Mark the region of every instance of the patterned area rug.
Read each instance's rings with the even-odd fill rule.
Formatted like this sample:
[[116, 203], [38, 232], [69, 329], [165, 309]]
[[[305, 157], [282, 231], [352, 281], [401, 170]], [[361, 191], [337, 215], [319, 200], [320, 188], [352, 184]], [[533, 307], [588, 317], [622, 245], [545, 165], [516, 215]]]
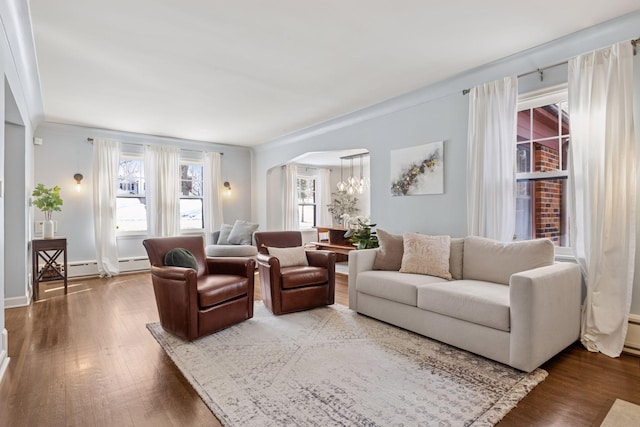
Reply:
[[166, 332], [157, 323], [146, 326], [219, 420], [226, 426], [419, 426], [483, 426], [496, 424], [532, 389], [548, 375], [539, 369], [529, 374], [355, 313], [347, 308], [337, 305], [281, 316], [273, 316], [261, 302], [256, 302], [254, 318], [222, 331], [189, 343]]

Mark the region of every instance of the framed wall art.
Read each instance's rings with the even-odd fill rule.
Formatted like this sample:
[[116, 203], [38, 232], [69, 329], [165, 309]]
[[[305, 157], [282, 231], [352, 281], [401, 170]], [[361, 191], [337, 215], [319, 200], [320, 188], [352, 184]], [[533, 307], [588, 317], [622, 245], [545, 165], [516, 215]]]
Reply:
[[444, 174], [443, 141], [431, 143], [390, 151], [391, 194], [394, 196], [440, 194], [444, 193]]

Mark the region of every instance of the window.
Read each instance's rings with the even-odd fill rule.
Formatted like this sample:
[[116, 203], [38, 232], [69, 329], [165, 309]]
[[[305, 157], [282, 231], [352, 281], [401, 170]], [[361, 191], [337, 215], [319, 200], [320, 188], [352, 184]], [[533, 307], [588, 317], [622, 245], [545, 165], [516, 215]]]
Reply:
[[[130, 233], [135, 234], [147, 231], [146, 201], [146, 189], [144, 173], [144, 160], [140, 157], [122, 154], [119, 166], [116, 203], [116, 223], [118, 231], [122, 234]], [[204, 229], [203, 176], [203, 163], [196, 161], [183, 161], [180, 166], [180, 198], [179, 202], [180, 216], [180, 230], [200, 230]]]
[[304, 177], [298, 176], [297, 181], [298, 207], [299, 223], [300, 229], [314, 227], [316, 224], [316, 182], [314, 177]]
[[122, 156], [119, 164], [118, 181], [118, 186], [116, 200], [116, 225], [118, 230], [122, 232], [138, 232], [147, 230], [146, 207], [144, 171], [144, 164], [142, 159]]
[[557, 246], [569, 246], [569, 222], [567, 204], [567, 169], [568, 151], [570, 142], [568, 105], [566, 88], [555, 88], [543, 95], [535, 94], [522, 96], [519, 103], [517, 123], [517, 140], [515, 144], [517, 192], [516, 203], [516, 229], [515, 240], [527, 240], [537, 238], [548, 238]]
[[203, 165], [195, 163], [182, 163], [180, 169], [180, 226], [181, 230], [204, 229], [203, 208]]

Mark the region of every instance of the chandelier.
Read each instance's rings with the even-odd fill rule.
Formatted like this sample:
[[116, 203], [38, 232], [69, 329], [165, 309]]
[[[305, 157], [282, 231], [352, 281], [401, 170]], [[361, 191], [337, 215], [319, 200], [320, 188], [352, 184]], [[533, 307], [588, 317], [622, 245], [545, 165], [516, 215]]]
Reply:
[[[362, 194], [368, 185], [368, 181], [364, 175], [364, 170], [363, 157], [369, 155], [369, 153], [362, 153], [360, 154], [345, 156], [340, 158], [340, 165], [341, 179], [337, 184], [337, 188], [340, 193], [346, 193], [350, 195], [358, 194]], [[344, 177], [344, 160], [349, 160], [349, 175], [345, 181]], [[354, 174], [354, 159], [359, 159], [359, 174]]]

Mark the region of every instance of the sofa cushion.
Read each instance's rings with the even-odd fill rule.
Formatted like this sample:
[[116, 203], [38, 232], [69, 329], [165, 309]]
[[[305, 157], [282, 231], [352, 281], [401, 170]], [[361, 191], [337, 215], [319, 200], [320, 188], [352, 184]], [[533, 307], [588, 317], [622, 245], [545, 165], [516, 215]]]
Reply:
[[463, 278], [463, 264], [464, 242], [464, 238], [451, 238], [450, 250], [449, 269], [451, 275], [454, 280], [459, 280]]
[[328, 270], [325, 268], [310, 266], [294, 266], [290, 267], [280, 268], [281, 278], [282, 289], [289, 289], [313, 285], [323, 284], [328, 282]]
[[493, 282], [508, 285], [512, 274], [554, 264], [554, 245], [549, 239], [542, 239], [505, 243], [481, 237], [470, 236], [465, 238], [463, 260], [463, 278], [466, 279]]
[[205, 252], [208, 257], [253, 257], [257, 255], [258, 251], [256, 247], [252, 245], [206, 245]]
[[417, 286], [430, 283], [449, 283], [444, 279], [433, 276], [415, 274], [401, 273], [394, 271], [363, 271], [357, 275], [356, 288], [357, 292], [359, 292], [408, 305], [413, 306], [417, 306]]
[[404, 251], [400, 272], [422, 274], [435, 276], [450, 280], [452, 277], [449, 271], [450, 239], [449, 235], [439, 236], [431, 236], [412, 233], [403, 233]]
[[376, 231], [379, 243], [379, 247], [373, 266], [373, 270], [385, 270], [396, 271], [400, 270], [404, 251], [403, 246], [403, 239], [402, 235], [397, 235], [389, 233], [377, 227]]
[[231, 244], [238, 244], [251, 245], [253, 233], [259, 228], [259, 224], [249, 222], [240, 220], [236, 220], [232, 228], [227, 241]]
[[426, 310], [496, 329], [508, 332], [510, 331], [510, 296], [508, 287], [495, 283], [471, 280], [458, 280], [445, 283], [434, 283], [417, 286], [417, 307]]
[[285, 267], [296, 266], [305, 266], [309, 265], [305, 249], [302, 245], [298, 247], [287, 247], [283, 248], [275, 247], [267, 247], [268, 253], [272, 256], [278, 258], [281, 268]]
[[216, 243], [219, 245], [226, 245], [230, 244], [228, 240], [228, 238], [233, 226], [228, 224], [222, 224], [221, 228], [218, 235], [218, 239]]

